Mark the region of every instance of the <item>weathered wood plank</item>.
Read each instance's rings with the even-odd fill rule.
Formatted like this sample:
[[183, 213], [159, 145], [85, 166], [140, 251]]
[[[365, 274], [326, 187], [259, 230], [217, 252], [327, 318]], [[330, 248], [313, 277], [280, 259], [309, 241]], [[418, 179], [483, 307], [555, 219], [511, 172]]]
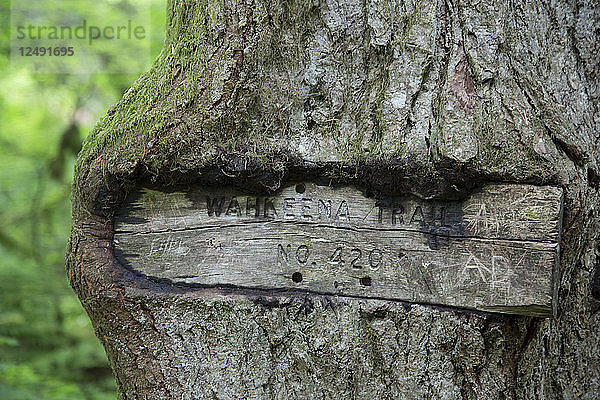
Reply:
[[468, 237], [481, 237], [556, 242], [559, 237], [562, 199], [562, 189], [548, 186], [542, 187], [530, 185], [488, 185], [464, 202], [447, 202], [425, 201], [407, 197], [400, 197], [389, 199], [378, 199], [367, 197], [357, 189], [349, 187], [334, 188], [307, 183], [286, 188], [273, 197], [248, 196], [232, 188], [194, 188], [189, 191], [168, 193], [146, 189], [137, 194], [129, 206], [121, 209], [116, 217], [116, 230], [130, 232], [151, 232], [195, 228], [211, 224], [218, 225], [238, 221], [275, 220], [288, 223], [311, 223], [374, 228], [403, 229]]
[[562, 207], [562, 190], [557, 188], [520, 185], [495, 185], [486, 187], [463, 202], [432, 202], [408, 198], [398, 198], [385, 200], [366, 197], [358, 190], [350, 187], [334, 188], [303, 184], [290, 187], [271, 197], [245, 196], [232, 189], [196, 188], [187, 192], [166, 193], [146, 190], [138, 194], [116, 217], [115, 243], [117, 255], [130, 268], [145, 275], [188, 284], [217, 285], [275, 290], [298, 289], [319, 293], [412, 301], [481, 310], [550, 316], [553, 302], [553, 271], [557, 268]]

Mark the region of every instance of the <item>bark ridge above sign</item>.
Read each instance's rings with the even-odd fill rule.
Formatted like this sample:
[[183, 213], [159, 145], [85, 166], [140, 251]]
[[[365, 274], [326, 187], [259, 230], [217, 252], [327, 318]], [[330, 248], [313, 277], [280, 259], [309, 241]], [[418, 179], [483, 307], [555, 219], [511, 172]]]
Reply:
[[461, 202], [426, 201], [411, 197], [376, 198], [367, 196], [357, 188], [320, 186], [313, 183], [298, 183], [269, 196], [249, 195], [233, 188], [195, 187], [169, 192], [143, 189], [133, 195], [115, 216], [115, 251], [121, 262], [140, 274], [186, 284], [276, 290], [301, 290], [315, 293], [397, 300], [450, 306], [477, 310], [547, 316], [552, 314], [555, 274], [558, 268], [563, 190], [557, 187], [508, 184], [488, 185]]

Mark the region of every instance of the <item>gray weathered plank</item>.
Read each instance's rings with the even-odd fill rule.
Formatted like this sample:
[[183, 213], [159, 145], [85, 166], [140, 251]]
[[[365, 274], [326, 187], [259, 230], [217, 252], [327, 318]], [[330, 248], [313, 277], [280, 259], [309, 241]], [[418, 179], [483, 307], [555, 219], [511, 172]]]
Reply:
[[248, 196], [232, 188], [194, 188], [190, 190], [168, 193], [145, 189], [136, 196], [129, 206], [121, 209], [116, 218], [116, 230], [130, 232], [153, 232], [166, 230], [191, 229], [211, 224], [219, 225], [234, 222], [268, 219], [291, 223], [325, 223], [337, 226], [348, 226], [415, 230], [455, 235], [556, 242], [559, 237], [562, 189], [548, 186], [518, 185], [488, 185], [463, 202], [431, 202], [410, 198], [377, 199], [364, 196], [359, 190], [349, 187], [334, 188], [305, 183], [303, 193], [298, 193], [297, 186], [287, 187], [274, 197]]
[[333, 188], [306, 183], [301, 187], [292, 186], [269, 198], [246, 196], [232, 189], [194, 188], [190, 191], [168, 193], [144, 190], [116, 215], [115, 244], [118, 257], [131, 268], [145, 275], [188, 284], [215, 285], [267, 289], [299, 289], [319, 293], [401, 300], [445, 305], [480, 310], [537, 315], [551, 315], [553, 296], [553, 271], [557, 268], [562, 207], [562, 189], [524, 185], [491, 185], [462, 202], [431, 202], [412, 198], [376, 199], [367, 197], [353, 187]]

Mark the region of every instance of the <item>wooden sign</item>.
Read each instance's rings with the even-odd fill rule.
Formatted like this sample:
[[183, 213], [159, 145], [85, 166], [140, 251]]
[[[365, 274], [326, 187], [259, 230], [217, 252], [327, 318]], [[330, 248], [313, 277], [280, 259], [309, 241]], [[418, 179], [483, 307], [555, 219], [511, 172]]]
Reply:
[[383, 198], [368, 197], [357, 188], [319, 186], [312, 183], [301, 183], [286, 188], [271, 196], [249, 195], [231, 188], [195, 187], [185, 191], [166, 192], [144, 189], [134, 195], [115, 217], [115, 252], [123, 264], [143, 275], [188, 284], [278, 290], [296, 289], [316, 293], [368, 298], [389, 299], [451, 306], [478, 310], [544, 316], [552, 315], [554, 275], [558, 268], [562, 210], [562, 188], [525, 185], [489, 185], [462, 202], [426, 201], [411, 197]]

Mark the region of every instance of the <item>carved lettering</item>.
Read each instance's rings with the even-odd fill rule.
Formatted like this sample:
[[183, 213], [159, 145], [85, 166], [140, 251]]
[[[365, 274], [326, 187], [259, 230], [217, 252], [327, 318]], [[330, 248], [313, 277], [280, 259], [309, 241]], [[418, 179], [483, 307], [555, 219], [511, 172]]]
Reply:
[[241, 209], [238, 201], [235, 197], [230, 200], [226, 213], [226, 216], [229, 216], [234, 215], [238, 217], [241, 217], [242, 213], [241, 214]]
[[342, 247], [337, 247], [332, 255], [328, 261], [328, 263], [336, 265], [341, 264], [343, 264], [342, 255]]
[[393, 208], [392, 209], [392, 216], [391, 220], [392, 225], [396, 225], [397, 223], [401, 224], [405, 223], [404, 222], [403, 216], [404, 210], [402, 205], [398, 205]]
[[273, 218], [277, 217], [277, 214], [276, 209], [274, 205], [274, 199], [270, 198], [265, 198], [264, 201], [264, 217], [267, 218]]
[[425, 221], [425, 219], [421, 206], [417, 206], [414, 211], [410, 221], [411, 225], [412, 224], [417, 222], [423, 224]]
[[283, 202], [283, 214], [284, 218], [289, 219], [294, 219], [295, 216], [293, 211], [293, 207], [295, 202], [295, 198], [285, 198]]
[[214, 215], [218, 217], [221, 215], [225, 201], [225, 197], [221, 197], [217, 198], [206, 197], [206, 204], [209, 217]]
[[312, 204], [312, 200], [309, 198], [303, 198], [302, 201], [301, 215], [302, 219], [307, 220], [312, 220], [314, 216], [310, 215], [310, 211], [311, 207], [310, 204]]
[[309, 251], [307, 246], [306, 245], [302, 245], [300, 246], [299, 246], [296, 252], [296, 260], [301, 264], [306, 264], [308, 260], [309, 255]]
[[383, 254], [379, 249], [375, 249], [370, 252], [369, 257], [369, 263], [372, 270], [376, 270], [379, 269], [381, 263], [383, 258]]
[[[246, 217], [250, 217], [253, 216], [254, 218], [258, 218], [260, 214], [260, 203], [259, 198], [247, 197], [246, 206]], [[250, 211], [254, 211], [253, 213]]]
[[289, 243], [287, 246], [287, 251], [283, 246], [282, 244], [278, 244], [277, 250], [277, 262], [279, 263], [283, 263], [287, 265], [289, 264], [289, 254], [291, 250], [291, 246]]
[[305, 292], [367, 298], [390, 299], [483, 310], [546, 316], [552, 311], [553, 272], [558, 267], [562, 201], [562, 188], [522, 185], [495, 185], [484, 187], [461, 201], [422, 200], [408, 195], [378, 199], [365, 196], [364, 192], [352, 187], [332, 187], [306, 183], [286, 187], [269, 196], [250, 195], [236, 188], [187, 188], [183, 191], [143, 191], [115, 215], [114, 250], [122, 265], [146, 276], [182, 283], [271, 290], [300, 289]]
[[350, 222], [350, 216], [349, 212], [348, 203], [344, 200], [343, 200], [340, 205], [336, 214], [336, 218], [339, 222], [340, 219], [346, 219], [347, 222]]
[[318, 216], [319, 220], [325, 219], [328, 221], [330, 221], [332, 217], [332, 204], [331, 200], [325, 200], [319, 199], [318, 204]]
[[362, 269], [362, 265], [360, 265], [360, 261], [362, 256], [362, 252], [360, 248], [355, 248], [351, 250], [351, 254], [353, 258], [351, 261], [351, 265], [350, 263], [351, 268], [358, 269]]

